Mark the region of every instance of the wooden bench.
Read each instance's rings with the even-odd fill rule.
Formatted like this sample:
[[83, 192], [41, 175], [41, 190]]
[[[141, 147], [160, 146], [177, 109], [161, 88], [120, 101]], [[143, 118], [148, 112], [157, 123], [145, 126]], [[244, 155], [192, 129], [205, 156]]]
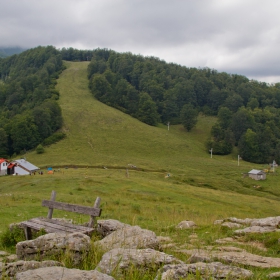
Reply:
[[[32, 229], [37, 231], [41, 230], [45, 230], [46, 233], [63, 232], [69, 233], [80, 232], [90, 236], [95, 229], [93, 228], [97, 216], [98, 218], [101, 214], [100, 203], [100, 199], [98, 196], [95, 202], [93, 207], [83, 206], [55, 201], [56, 193], [55, 191], [52, 191], [51, 198], [50, 200], [42, 200], [42, 206], [49, 208], [47, 218], [40, 217], [21, 222], [20, 224], [24, 229], [26, 240], [32, 239]], [[53, 209], [57, 209], [67, 211], [90, 215], [90, 220], [87, 226], [77, 225], [60, 220], [52, 219]]]

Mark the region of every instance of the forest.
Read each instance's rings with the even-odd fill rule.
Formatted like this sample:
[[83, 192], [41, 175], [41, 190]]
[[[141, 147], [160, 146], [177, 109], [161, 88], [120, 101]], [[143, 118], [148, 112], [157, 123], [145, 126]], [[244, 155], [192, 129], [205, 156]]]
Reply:
[[53, 135], [62, 125], [62, 121], [61, 110], [57, 102], [60, 93], [55, 90], [56, 80], [63, 69], [63, 62], [60, 52], [51, 46], [47, 47], [39, 47], [25, 51], [19, 54], [0, 59], [0, 157], [9, 157], [15, 154], [20, 154], [24, 153], [28, 150], [33, 149], [38, 145], [44, 142], [50, 143], [50, 139], [61, 138], [61, 133], [54, 137]]
[[233, 148], [237, 148], [240, 155], [244, 160], [257, 163], [267, 163], [273, 160], [280, 161], [280, 83], [272, 84], [251, 80], [244, 76], [236, 74], [231, 74], [207, 68], [197, 69], [166, 62], [155, 57], [146, 57], [129, 53], [119, 53], [109, 49], [80, 50], [69, 48], [56, 49], [51, 46], [31, 49], [15, 55], [0, 59], [0, 157], [21, 153], [26, 150], [35, 148], [39, 144], [49, 144], [58, 139], [65, 136], [56, 132], [62, 125], [61, 111], [56, 101], [59, 97], [59, 93], [55, 89], [56, 80], [63, 69], [63, 60], [76, 61], [90, 61], [88, 68], [89, 87], [94, 97], [107, 105], [114, 107], [149, 125], [155, 126], [159, 123], [168, 124], [182, 124], [187, 132], [192, 130], [196, 125], [198, 114], [217, 116], [217, 121], [211, 130], [211, 134], [205, 144], [205, 152], [212, 148], [213, 154], [225, 155], [231, 153]]
[[213, 154], [225, 155], [231, 153], [233, 147], [237, 147], [239, 154], [244, 160], [257, 163], [266, 163], [280, 160], [280, 83], [271, 85], [266, 83], [250, 80], [245, 76], [220, 72], [207, 68], [200, 69], [187, 67], [172, 63], [168, 63], [155, 57], [145, 57], [128, 53], [118, 53], [112, 50], [96, 49], [93, 54], [88, 70], [89, 86], [93, 94], [97, 99], [126, 113], [150, 125], [157, 125], [157, 123], [183, 124], [188, 132], [195, 126], [198, 114], [218, 116], [218, 121], [212, 128], [210, 137], [205, 144], [206, 150], [213, 149]]

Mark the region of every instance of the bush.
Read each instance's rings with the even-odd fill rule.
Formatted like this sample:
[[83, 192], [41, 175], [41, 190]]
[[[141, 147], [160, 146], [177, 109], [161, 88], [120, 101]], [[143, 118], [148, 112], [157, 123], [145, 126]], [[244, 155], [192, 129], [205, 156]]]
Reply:
[[40, 144], [39, 144], [36, 149], [36, 153], [39, 154], [40, 154], [44, 153], [44, 149], [42, 145]]
[[0, 239], [1, 245], [4, 247], [13, 247], [19, 242], [25, 240], [25, 237], [23, 229], [18, 226], [13, 226], [10, 230], [9, 228], [1, 234]]
[[43, 141], [43, 145], [46, 146], [53, 144], [65, 138], [66, 136], [66, 134], [61, 132], [57, 132], [47, 138]]

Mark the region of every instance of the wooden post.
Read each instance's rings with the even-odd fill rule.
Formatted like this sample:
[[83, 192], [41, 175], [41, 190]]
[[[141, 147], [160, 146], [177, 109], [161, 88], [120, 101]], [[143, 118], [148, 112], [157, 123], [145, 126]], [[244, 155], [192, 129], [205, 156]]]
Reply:
[[[48, 219], [52, 219], [53, 209], [54, 208], [49, 208], [48, 214], [47, 217]], [[52, 191], [51, 195], [51, 199], [49, 200], [54, 201], [55, 201], [56, 196], [56, 192], [54, 191]]]
[[32, 235], [31, 228], [30, 228], [26, 226], [24, 226], [24, 231], [26, 240], [31, 240], [32, 239]]
[[[91, 215], [88, 227], [91, 227], [91, 229], [94, 225], [96, 221], [96, 217], [92, 216]], [[101, 197], [97, 197], [96, 199], [93, 207], [95, 208], [99, 208], [101, 199], [99, 198]]]

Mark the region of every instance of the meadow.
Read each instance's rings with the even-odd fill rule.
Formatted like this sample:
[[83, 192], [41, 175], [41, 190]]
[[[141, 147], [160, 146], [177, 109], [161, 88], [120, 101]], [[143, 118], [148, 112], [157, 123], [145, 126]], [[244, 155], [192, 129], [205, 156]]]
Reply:
[[[88, 62], [65, 62], [67, 69], [63, 72], [58, 80], [57, 88], [60, 93], [60, 101], [64, 122], [62, 130], [68, 137], [46, 148], [44, 154], [38, 154], [34, 151], [28, 151], [23, 157], [41, 168], [43, 175], [21, 176], [0, 176], [0, 234], [5, 231], [10, 223], [19, 222], [34, 217], [47, 215], [48, 209], [41, 207], [41, 201], [50, 197], [52, 189], [57, 192], [57, 200], [67, 202], [92, 206], [97, 196], [101, 197], [102, 219], [117, 219], [122, 222], [153, 230], [159, 235], [171, 235], [180, 242], [184, 242], [188, 236], [174, 231], [175, 225], [184, 220], [192, 220], [200, 227], [202, 236], [210, 229], [213, 233], [211, 240], [222, 234], [215, 230], [212, 225], [215, 220], [234, 216], [240, 218], [259, 218], [280, 215], [280, 187], [278, 170], [268, 174], [266, 181], [256, 181], [244, 176], [249, 170], [269, 168], [267, 164], [259, 165], [243, 161], [237, 162], [237, 154], [234, 150], [231, 155], [211, 157], [204, 144], [215, 121], [214, 117], [200, 115], [197, 126], [189, 133], [180, 125], [171, 125], [169, 129], [163, 124], [156, 127], [149, 126], [113, 108], [107, 106], [94, 99], [88, 88], [87, 71]], [[87, 222], [87, 216], [66, 213], [56, 210], [53, 217], [73, 218], [76, 223]], [[47, 174], [47, 167], [55, 169], [54, 174]]]

